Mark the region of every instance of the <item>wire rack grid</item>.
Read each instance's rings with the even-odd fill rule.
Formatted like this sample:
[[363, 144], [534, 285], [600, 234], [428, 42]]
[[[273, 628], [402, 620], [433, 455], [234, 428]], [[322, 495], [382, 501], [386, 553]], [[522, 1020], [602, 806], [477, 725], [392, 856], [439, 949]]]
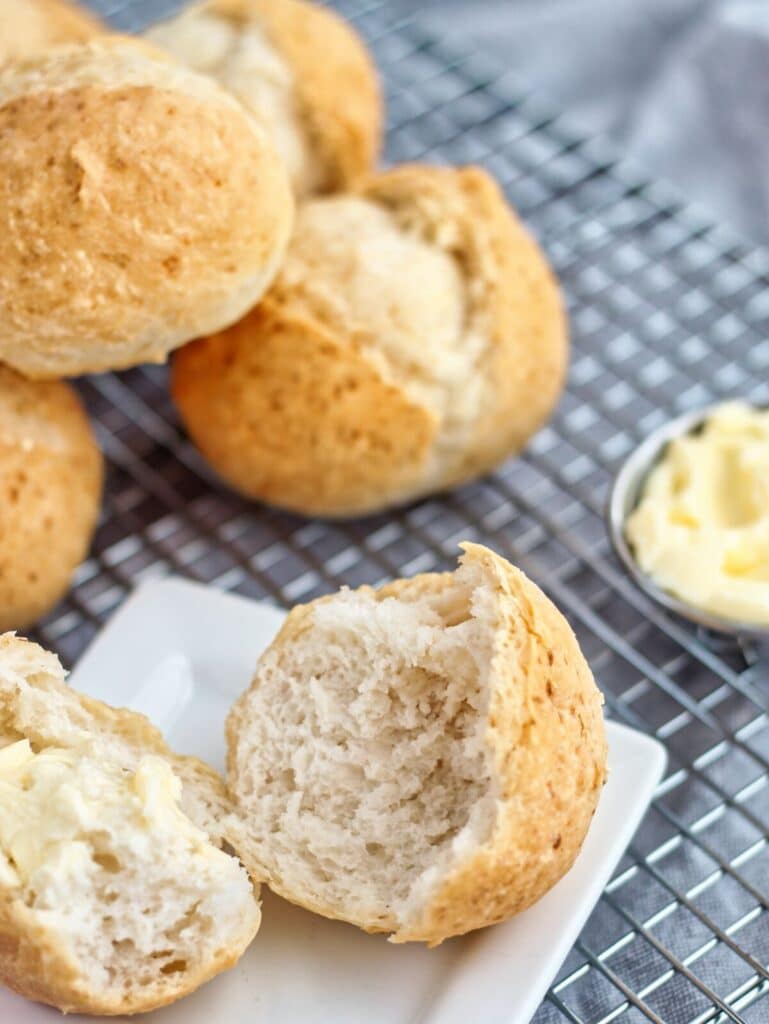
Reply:
[[[735, 394], [769, 403], [769, 253], [734, 238], [664, 185], [648, 180], [602, 140], [585, 138], [488, 58], [431, 38], [417, 22], [398, 19], [382, 0], [342, 0], [337, 5], [368, 39], [378, 60], [389, 102], [388, 158], [482, 163], [500, 179], [513, 203], [544, 244], [564, 286], [571, 313], [573, 353], [569, 387], [554, 418], [521, 456], [484, 480], [392, 514], [346, 524], [307, 521], [246, 503], [220, 486], [183, 435], [168, 397], [165, 370], [156, 367], [86, 379], [80, 385], [108, 461], [105, 509], [90, 559], [82, 566], [70, 595], [39, 628], [37, 637], [71, 664], [137, 581], [171, 572], [285, 606], [347, 584], [351, 586], [453, 565], [459, 539], [479, 539], [511, 558], [543, 586], [568, 616], [603, 689], [611, 716], [657, 736], [669, 749], [669, 771], [634, 841], [537, 1014], [535, 1024], [701, 1024], [726, 1021], [767, 1024], [769, 1012], [769, 667], [752, 646], [717, 642], [656, 608], [623, 574], [610, 550], [602, 516], [610, 482], [623, 457], [652, 429], [673, 413]], [[165, 0], [93, 0], [120, 29], [136, 29], [180, 5]]]

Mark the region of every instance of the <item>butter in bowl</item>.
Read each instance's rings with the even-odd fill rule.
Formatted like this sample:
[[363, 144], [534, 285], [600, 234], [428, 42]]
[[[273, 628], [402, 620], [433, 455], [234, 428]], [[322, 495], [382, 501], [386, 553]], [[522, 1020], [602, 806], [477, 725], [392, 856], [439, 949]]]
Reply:
[[643, 442], [625, 462], [615, 480], [608, 511], [610, 535], [619, 558], [639, 585], [657, 601], [686, 618], [709, 629], [746, 636], [769, 637], [769, 410], [736, 400], [708, 407], [668, 422]]

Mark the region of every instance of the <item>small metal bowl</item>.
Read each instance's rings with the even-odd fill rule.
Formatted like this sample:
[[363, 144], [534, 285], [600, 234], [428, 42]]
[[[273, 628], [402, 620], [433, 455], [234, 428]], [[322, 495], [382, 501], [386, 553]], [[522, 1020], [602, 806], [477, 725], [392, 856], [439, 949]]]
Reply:
[[682, 415], [666, 423], [655, 431], [633, 451], [623, 464], [615, 478], [609, 498], [606, 515], [609, 535], [616, 554], [631, 577], [644, 592], [667, 609], [705, 629], [763, 641], [769, 641], [769, 627], [754, 623], [738, 621], [714, 614], [683, 601], [661, 587], [640, 568], [625, 535], [625, 524], [638, 502], [649, 473], [662, 457], [667, 446], [674, 439], [697, 431], [723, 403], [717, 403]]

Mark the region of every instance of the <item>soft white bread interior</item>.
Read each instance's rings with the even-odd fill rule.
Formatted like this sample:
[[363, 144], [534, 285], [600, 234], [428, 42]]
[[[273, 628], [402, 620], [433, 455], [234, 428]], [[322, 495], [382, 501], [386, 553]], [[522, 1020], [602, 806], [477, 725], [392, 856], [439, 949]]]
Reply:
[[0, 980], [23, 995], [70, 1012], [110, 1014], [143, 1012], [173, 1001], [235, 963], [259, 928], [260, 912], [250, 880], [236, 858], [223, 850], [215, 825], [229, 807], [225, 788], [215, 772], [199, 761], [174, 755], [145, 717], [86, 698], [67, 687], [57, 658], [36, 645], [7, 633], [0, 638]]
[[235, 703], [228, 720], [228, 782], [238, 806], [226, 829], [252, 873], [284, 897], [327, 916], [350, 921], [369, 931], [391, 931], [393, 941], [421, 940], [432, 944], [522, 911], [540, 897], [570, 868], [583, 842], [605, 778], [606, 750], [600, 695], [568, 624], [539, 589], [510, 564], [484, 547], [468, 544], [456, 573], [423, 575], [375, 590], [344, 591], [293, 610], [279, 635], [259, 662], [251, 688]]

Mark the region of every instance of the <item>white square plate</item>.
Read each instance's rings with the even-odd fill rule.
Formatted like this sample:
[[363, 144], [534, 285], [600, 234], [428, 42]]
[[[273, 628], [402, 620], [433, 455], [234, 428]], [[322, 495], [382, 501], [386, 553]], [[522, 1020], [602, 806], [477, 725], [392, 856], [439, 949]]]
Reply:
[[[610, 776], [581, 854], [569, 874], [539, 903], [513, 920], [429, 950], [417, 945], [391, 945], [382, 936], [369, 936], [351, 926], [326, 920], [288, 904], [263, 889], [263, 924], [252, 946], [236, 967], [182, 1001], [146, 1017], [153, 1024], [355, 1024], [468, 1024], [528, 1024], [640, 822], [665, 768], [666, 756], [661, 744], [624, 726], [608, 723]], [[175, 750], [197, 755], [221, 769], [224, 761], [223, 723], [230, 703], [249, 683], [257, 659], [282, 622], [283, 614], [274, 608], [181, 580], [169, 579], [143, 584], [126, 602], [94, 642], [70, 677], [73, 686], [112, 704], [144, 711], [164, 732]], [[0, 989], [0, 1021], [16, 1024], [52, 1024], [53, 1012]], [[94, 1019], [72, 1015], [68, 1024]]]

